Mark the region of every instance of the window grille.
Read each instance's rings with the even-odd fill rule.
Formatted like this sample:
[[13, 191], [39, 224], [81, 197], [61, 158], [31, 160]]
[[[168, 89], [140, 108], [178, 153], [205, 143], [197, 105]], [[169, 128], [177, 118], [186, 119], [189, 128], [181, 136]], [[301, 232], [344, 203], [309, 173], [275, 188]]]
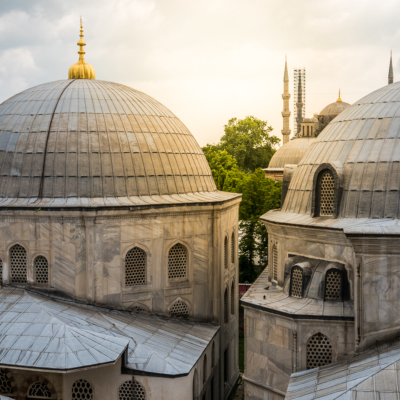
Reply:
[[224, 243], [224, 266], [226, 270], [228, 267], [228, 238], [229, 237], [225, 236]]
[[169, 252], [168, 259], [168, 279], [181, 278], [186, 278], [187, 270], [187, 252], [186, 247], [179, 243], [178, 243], [172, 247]]
[[76, 380], [72, 386], [72, 399], [75, 400], [92, 400], [94, 399], [93, 390], [91, 384], [85, 380], [82, 379]]
[[11, 267], [11, 283], [27, 283], [27, 256], [25, 248], [18, 244], [16, 244], [10, 249]]
[[273, 280], [277, 281], [278, 279], [278, 254], [277, 247], [275, 244], [273, 247]]
[[136, 246], [127, 252], [125, 259], [125, 284], [127, 287], [145, 285], [146, 283], [146, 252]]
[[310, 369], [326, 365], [332, 363], [332, 346], [329, 340], [326, 336], [321, 333], [317, 333], [310, 338], [307, 343], [307, 369]]
[[131, 381], [127, 381], [122, 384], [119, 388], [119, 400], [145, 400], [146, 398], [146, 394], [145, 389], [142, 384], [135, 380]]
[[292, 269], [291, 280], [291, 296], [301, 298], [303, 297], [303, 272], [301, 268], [297, 267], [293, 267]]
[[188, 306], [184, 301], [180, 300], [179, 300], [175, 302], [171, 308], [170, 311], [171, 316], [174, 316], [186, 318], [189, 316], [189, 311]]
[[44, 399], [51, 398], [51, 394], [49, 390], [43, 383], [39, 382], [35, 382], [30, 388], [28, 393], [28, 397], [38, 399]]
[[12, 388], [11, 383], [5, 372], [2, 370], [0, 370], [0, 394], [5, 395], [12, 394]]
[[224, 323], [228, 323], [229, 322], [228, 313], [228, 288], [226, 288], [224, 294]]
[[198, 383], [197, 370], [195, 369], [193, 377], [193, 385], [192, 389], [193, 391], [193, 400], [195, 400], [197, 399], [198, 387]]
[[232, 233], [231, 240], [231, 263], [234, 264], [235, 260], [235, 235], [236, 234]]
[[0, 282], [3, 282], [4, 281], [3, 274], [3, 263], [1, 259], [0, 260], [0, 280], [1, 278]]
[[215, 342], [212, 343], [211, 358], [211, 367], [212, 369], [215, 365]]
[[341, 300], [342, 292], [342, 275], [340, 271], [338, 270], [333, 269], [328, 271], [326, 275], [325, 286], [325, 299], [328, 300]]
[[47, 259], [43, 256], [37, 256], [35, 260], [35, 277], [36, 283], [43, 284], [48, 284], [48, 263]]
[[329, 216], [333, 215], [334, 193], [334, 180], [333, 176], [331, 172], [327, 170], [323, 172], [321, 177], [320, 184], [320, 216]]
[[235, 284], [233, 280], [231, 287], [231, 305], [230, 303], [231, 312], [232, 316], [235, 312]]
[[207, 379], [207, 357], [208, 356], [204, 355], [203, 362], [203, 384], [205, 384]]

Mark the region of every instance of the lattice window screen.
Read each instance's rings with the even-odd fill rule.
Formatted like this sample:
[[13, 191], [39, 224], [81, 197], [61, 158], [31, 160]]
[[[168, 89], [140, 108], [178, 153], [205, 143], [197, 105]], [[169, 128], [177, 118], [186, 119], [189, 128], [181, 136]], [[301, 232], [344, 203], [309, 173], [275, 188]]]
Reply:
[[193, 400], [197, 399], [198, 387], [198, 381], [197, 370], [194, 371], [193, 380], [193, 385], [192, 389], [193, 391]]
[[186, 247], [179, 243], [178, 243], [172, 247], [169, 252], [168, 259], [168, 279], [181, 278], [186, 278], [187, 272], [187, 252]]
[[207, 357], [208, 356], [204, 355], [203, 364], [203, 384], [206, 383], [207, 377]]
[[328, 300], [341, 300], [342, 284], [342, 275], [340, 271], [336, 270], [329, 270], [326, 275], [325, 288], [325, 299]]
[[175, 316], [187, 318], [189, 316], [189, 312], [188, 305], [183, 301], [181, 300], [177, 300], [170, 309], [170, 314], [173, 316]]
[[78, 380], [73, 383], [72, 388], [72, 399], [75, 400], [94, 400], [93, 389], [90, 383], [85, 380], [81, 379]]
[[226, 236], [224, 240], [224, 266], [226, 270], [228, 267], [228, 237]]
[[42, 399], [51, 398], [51, 393], [50, 391], [43, 383], [39, 382], [35, 382], [30, 388], [28, 393], [28, 397]]
[[231, 263], [233, 264], [235, 261], [235, 235], [236, 234], [232, 233], [231, 240]]
[[27, 256], [26, 251], [21, 245], [17, 244], [10, 249], [11, 267], [11, 283], [27, 283]]
[[301, 298], [303, 297], [303, 272], [301, 268], [297, 267], [293, 267], [292, 269], [291, 278], [291, 296]]
[[135, 381], [127, 381], [122, 384], [119, 389], [119, 400], [146, 400], [146, 394], [145, 389], [142, 384], [141, 385], [138, 381], [134, 380]]
[[334, 193], [334, 179], [332, 173], [329, 171], [325, 171], [322, 175], [320, 183], [320, 216], [329, 216], [333, 215]]
[[273, 263], [273, 280], [277, 281], [278, 279], [278, 255], [277, 246], [275, 245], [274, 244], [272, 253]]
[[35, 260], [35, 277], [36, 283], [43, 284], [48, 284], [48, 278], [49, 272], [48, 263], [47, 259], [43, 256], [37, 256]]
[[228, 309], [228, 288], [226, 288], [224, 294], [224, 323], [228, 323], [229, 322]]
[[307, 369], [310, 369], [326, 365], [332, 363], [332, 346], [329, 340], [326, 336], [321, 333], [317, 333], [310, 338], [307, 343]]
[[128, 251], [125, 258], [125, 285], [129, 287], [134, 286], [146, 285], [146, 253], [141, 248], [135, 247]]
[[11, 383], [5, 372], [1, 370], [0, 373], [0, 394], [4, 395], [11, 394], [12, 394], [12, 388]]
[[231, 287], [231, 302], [230, 307], [232, 316], [235, 312], [235, 284], [233, 280]]

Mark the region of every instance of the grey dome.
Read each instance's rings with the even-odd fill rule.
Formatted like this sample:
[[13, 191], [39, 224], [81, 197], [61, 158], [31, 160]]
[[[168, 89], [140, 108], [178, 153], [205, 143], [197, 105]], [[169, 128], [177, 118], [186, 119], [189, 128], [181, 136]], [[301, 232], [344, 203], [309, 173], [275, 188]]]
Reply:
[[352, 105], [349, 105], [351, 104], [341, 101], [337, 101], [328, 105], [321, 111], [319, 115], [328, 116], [335, 116], [339, 114]]
[[307, 151], [310, 146], [317, 138], [307, 138], [303, 137], [301, 138], [296, 138], [291, 140], [287, 143], [278, 149], [271, 159], [267, 169], [272, 168], [276, 169], [281, 168], [283, 169], [286, 164], [293, 164], [297, 165]]
[[90, 207], [174, 203], [225, 199], [228, 195], [217, 191], [210, 169], [201, 148], [187, 128], [171, 111], [155, 100], [141, 92], [120, 84], [96, 80], [62, 80], [40, 85], [17, 94], [0, 105], [0, 206], [86, 206]]
[[400, 201], [400, 82], [383, 87], [375, 91], [356, 102], [335, 118], [322, 132], [311, 146], [299, 164], [292, 178], [282, 211], [310, 215], [311, 209], [313, 181], [316, 170], [321, 164], [330, 163], [342, 171], [341, 185], [343, 192], [339, 205], [338, 218], [399, 218]]

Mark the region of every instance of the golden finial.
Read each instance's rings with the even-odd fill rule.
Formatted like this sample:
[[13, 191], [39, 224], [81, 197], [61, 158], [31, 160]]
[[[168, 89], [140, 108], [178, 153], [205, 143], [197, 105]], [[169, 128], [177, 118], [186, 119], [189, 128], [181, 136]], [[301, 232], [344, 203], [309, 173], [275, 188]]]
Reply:
[[339, 96], [337, 100], [337, 102], [342, 102], [342, 100], [340, 96], [341, 96], [340, 93], [340, 88], [339, 90]]
[[68, 79], [95, 79], [95, 71], [93, 67], [89, 64], [85, 62], [84, 57], [85, 52], [83, 48], [86, 44], [83, 38], [83, 33], [82, 16], [80, 19], [80, 39], [77, 43], [78, 46], [80, 46], [80, 50], [78, 51], [79, 59], [77, 63], [71, 66], [68, 72]]

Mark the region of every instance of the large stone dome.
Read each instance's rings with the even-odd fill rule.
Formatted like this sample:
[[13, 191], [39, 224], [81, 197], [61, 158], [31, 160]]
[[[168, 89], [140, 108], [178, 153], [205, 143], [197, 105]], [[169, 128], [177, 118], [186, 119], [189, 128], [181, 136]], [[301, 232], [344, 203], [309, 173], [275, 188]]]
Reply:
[[317, 169], [325, 166], [329, 166], [336, 171], [339, 181], [338, 218], [399, 218], [400, 208], [400, 82], [383, 87], [375, 91], [356, 102], [335, 118], [322, 132], [311, 146], [299, 164], [292, 178], [282, 211], [303, 214], [311, 214], [313, 199], [313, 190]]
[[339, 114], [349, 107], [351, 106], [351, 104], [341, 101], [337, 101], [335, 102], [330, 104], [323, 108], [319, 115], [326, 116], [335, 116]]
[[57, 81], [40, 85], [17, 94], [0, 105], [0, 206], [81, 207], [122, 206], [212, 201], [223, 200], [229, 195], [216, 190], [210, 169], [201, 148], [184, 124], [168, 109], [152, 98], [138, 91], [123, 85], [104, 81], [79, 79]]

